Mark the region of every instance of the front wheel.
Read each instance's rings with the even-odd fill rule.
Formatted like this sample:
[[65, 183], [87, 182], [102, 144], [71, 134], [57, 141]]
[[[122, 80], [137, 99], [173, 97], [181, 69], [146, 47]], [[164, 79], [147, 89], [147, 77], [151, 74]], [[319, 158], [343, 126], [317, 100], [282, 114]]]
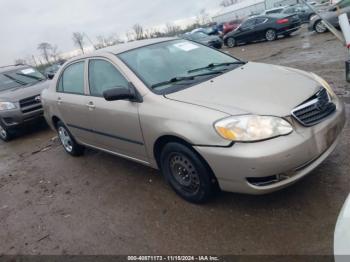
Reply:
[[9, 142], [7, 141], [11, 140], [12, 136], [12, 134], [0, 124], [0, 139], [4, 141], [5, 142]]
[[277, 39], [277, 34], [275, 30], [274, 29], [270, 29], [266, 31], [265, 37], [267, 41], [273, 41]]
[[226, 41], [228, 47], [231, 48], [235, 47], [236, 45], [236, 41], [233, 37], [229, 37]]
[[57, 130], [60, 141], [62, 145], [67, 153], [73, 156], [79, 156], [83, 154], [85, 148], [77, 143], [74, 138], [64, 124], [60, 121], [57, 124]]
[[160, 157], [161, 163], [161, 169], [163, 174], [170, 185], [178, 195], [187, 201], [198, 204], [207, 202], [211, 198], [217, 187], [216, 180], [208, 166], [193, 150], [188, 147], [178, 143], [169, 143], [163, 149]]
[[319, 20], [315, 25], [314, 28], [317, 33], [324, 33], [328, 30], [327, 29], [323, 22], [321, 21], [323, 20]]

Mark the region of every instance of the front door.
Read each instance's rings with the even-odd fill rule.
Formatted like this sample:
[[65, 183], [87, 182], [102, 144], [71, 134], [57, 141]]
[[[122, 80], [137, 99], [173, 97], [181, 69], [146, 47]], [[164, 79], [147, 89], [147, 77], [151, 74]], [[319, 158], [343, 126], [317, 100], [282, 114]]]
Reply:
[[88, 96], [88, 103], [89, 107], [88, 116], [95, 138], [94, 144], [101, 148], [115, 153], [145, 161], [147, 161], [146, 153], [138, 113], [138, 103], [127, 100], [113, 101], [106, 101], [103, 97], [103, 92], [117, 87], [130, 88], [127, 80], [111, 62], [107, 60], [98, 58], [100, 59], [89, 59], [88, 77], [90, 96]]

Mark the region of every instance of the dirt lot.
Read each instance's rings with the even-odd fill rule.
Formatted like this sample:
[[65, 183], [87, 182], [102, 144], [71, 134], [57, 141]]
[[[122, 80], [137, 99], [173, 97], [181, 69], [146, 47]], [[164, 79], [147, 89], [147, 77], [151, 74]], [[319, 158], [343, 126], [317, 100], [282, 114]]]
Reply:
[[[30, 132], [8, 144], [0, 142], [0, 254], [219, 254], [333, 254], [333, 233], [338, 214], [342, 205], [350, 191], [350, 131], [347, 125], [339, 147], [320, 167], [304, 180], [286, 190], [265, 196], [251, 196], [223, 193], [208, 205], [196, 206], [180, 200], [165, 183], [157, 171], [110, 155], [90, 150], [82, 158], [70, 158], [52, 137], [56, 134], [44, 126], [35, 132]], [[344, 63], [347, 53], [331, 34], [317, 35], [303, 31], [296, 36], [269, 43], [263, 42], [229, 49], [235, 56], [245, 59], [289, 66], [318, 73], [329, 81], [347, 104], [348, 115], [350, 102], [349, 86], [345, 82]]]

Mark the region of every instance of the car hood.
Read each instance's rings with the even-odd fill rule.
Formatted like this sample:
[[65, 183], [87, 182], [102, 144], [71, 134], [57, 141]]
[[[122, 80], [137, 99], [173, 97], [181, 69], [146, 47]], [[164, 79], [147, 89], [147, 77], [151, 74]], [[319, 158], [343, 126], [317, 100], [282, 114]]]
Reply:
[[166, 98], [209, 108], [229, 114], [233, 115], [246, 114], [258, 114], [263, 115], [286, 116], [290, 115], [292, 110], [316, 93], [322, 87], [313, 78], [310, 74], [296, 69], [259, 63], [250, 62], [245, 65], [210, 80], [180, 91], [166, 95]]
[[15, 88], [10, 89], [0, 92], [0, 101], [14, 102], [18, 102], [19, 100], [33, 96], [40, 95], [42, 91], [43, 90], [49, 86], [49, 81], [44, 81], [33, 84], [35, 85], [26, 86]]

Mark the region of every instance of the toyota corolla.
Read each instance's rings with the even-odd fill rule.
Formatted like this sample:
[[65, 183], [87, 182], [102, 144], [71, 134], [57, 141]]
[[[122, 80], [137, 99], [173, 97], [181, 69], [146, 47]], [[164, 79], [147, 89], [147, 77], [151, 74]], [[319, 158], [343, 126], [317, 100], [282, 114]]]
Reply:
[[281, 66], [241, 61], [227, 54], [190, 41], [179, 39], [153, 39], [123, 44], [72, 59], [65, 64], [56, 75], [49, 89], [43, 91], [42, 96], [45, 117], [52, 128], [56, 130], [64, 149], [73, 156], [81, 155], [86, 147], [97, 149], [159, 169], [176, 193], [190, 202], [201, 203], [206, 201], [219, 189], [226, 191], [251, 194], [261, 194], [273, 192], [293, 184], [308, 174], [324, 161], [336, 147], [345, 122], [344, 106], [327, 82], [315, 74]]

